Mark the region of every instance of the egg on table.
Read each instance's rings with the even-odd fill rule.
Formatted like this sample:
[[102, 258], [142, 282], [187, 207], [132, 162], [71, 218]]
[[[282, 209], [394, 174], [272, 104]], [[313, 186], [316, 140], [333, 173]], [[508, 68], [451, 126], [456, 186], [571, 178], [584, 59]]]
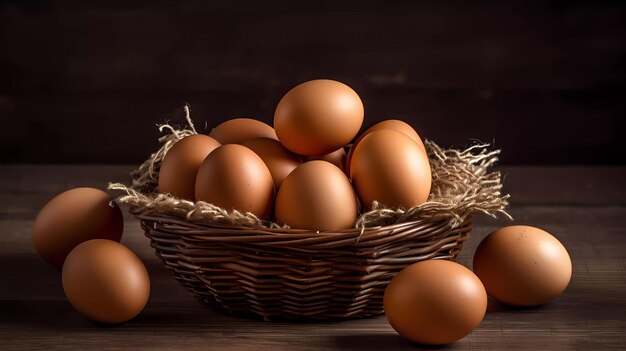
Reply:
[[478, 326], [485, 316], [487, 305], [487, 295], [481, 282], [472, 271], [457, 263], [446, 260], [426, 260], [411, 265], [405, 268], [392, 279], [385, 291], [383, 301], [385, 314], [391, 326], [402, 336], [412, 341], [425, 344], [448, 344], [463, 338]]
[[49, 201], [40, 211], [34, 222], [32, 239], [34, 247], [41, 257], [59, 269], [61, 269], [67, 256], [73, 248], [85, 241], [93, 239], [106, 239], [117, 241], [121, 239], [124, 225], [121, 211], [106, 192], [93, 188], [83, 187], [69, 190], [58, 195]]
[[473, 270], [482, 281], [489, 295], [495, 299], [510, 305], [523, 306], [533, 306], [543, 304], [557, 297], [567, 288], [572, 276], [572, 264], [568, 252], [558, 239], [541, 229], [529, 226], [515, 225], [501, 228], [488, 235], [479, 245], [475, 253], [473, 263]]
[[90, 319], [98, 322], [115, 324], [128, 321], [142, 311], [148, 300], [150, 292], [150, 282], [147, 270], [142, 262], [130, 249], [119, 243], [110, 240], [100, 239], [94, 239], [82, 243], [72, 250], [68, 256], [62, 271], [62, 285], [67, 298], [74, 307], [82, 314]]

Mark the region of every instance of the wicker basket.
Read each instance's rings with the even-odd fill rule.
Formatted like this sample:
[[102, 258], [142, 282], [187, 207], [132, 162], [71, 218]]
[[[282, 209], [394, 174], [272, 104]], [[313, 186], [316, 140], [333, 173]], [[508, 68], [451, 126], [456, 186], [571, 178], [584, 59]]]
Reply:
[[365, 317], [383, 313], [383, 296], [385, 288], [392, 277], [407, 265], [426, 259], [454, 259], [460, 251], [471, 227], [471, 217], [459, 226], [451, 228], [447, 221], [413, 221], [366, 229], [362, 232], [355, 229], [336, 232], [318, 232], [283, 229], [256, 229], [237, 227], [196, 225], [168, 217], [146, 216], [136, 213], [157, 254], [178, 281], [194, 295], [208, 304], [232, 312], [251, 312], [266, 319], [274, 317], [323, 319], [330, 318]]
[[178, 281], [196, 297], [210, 305], [229, 312], [258, 315], [263, 318], [318, 319], [367, 317], [383, 313], [383, 294], [388, 283], [402, 268], [419, 261], [429, 259], [456, 259], [472, 227], [472, 213], [478, 211], [494, 216], [499, 212], [505, 214], [509, 195], [502, 195], [500, 173], [486, 171], [497, 159], [498, 151], [489, 151], [487, 145], [477, 145], [464, 151], [443, 150], [431, 142], [426, 142], [433, 171], [433, 186], [428, 203], [409, 211], [376, 209], [362, 215], [355, 228], [333, 232], [321, 232], [283, 228], [259, 220], [251, 214], [229, 213], [212, 205], [201, 202], [195, 203], [155, 192], [160, 162], [171, 145], [187, 135], [196, 133], [189, 119], [190, 129], [176, 130], [168, 126], [170, 134], [161, 138], [163, 146], [135, 172], [133, 186], [110, 184], [108, 188], [125, 191], [118, 201], [130, 205], [130, 212], [138, 218], [157, 255]]

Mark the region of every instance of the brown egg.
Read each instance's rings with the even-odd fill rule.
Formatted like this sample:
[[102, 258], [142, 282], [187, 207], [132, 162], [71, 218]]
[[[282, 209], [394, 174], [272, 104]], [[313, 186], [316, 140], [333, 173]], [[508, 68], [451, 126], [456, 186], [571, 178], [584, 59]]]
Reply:
[[384, 307], [386, 316], [390, 324], [400, 335], [414, 342], [437, 345], [452, 343], [466, 336], [480, 324], [486, 312], [487, 304], [487, 295], [481, 281], [468, 269], [457, 263], [446, 260], [427, 260], [416, 263], [405, 268], [393, 278], [387, 287], [384, 294]]
[[304, 163], [291, 172], [283, 182], [277, 194], [275, 212], [277, 222], [287, 224], [292, 228], [328, 231], [345, 229], [353, 226], [357, 215], [357, 202], [355, 194], [347, 177], [340, 169], [328, 162], [319, 160]]
[[195, 192], [196, 200], [210, 203], [228, 210], [238, 210], [244, 212], [250, 212], [261, 218], [266, 218], [272, 209], [274, 192], [274, 185], [271, 173], [261, 158], [253, 151], [241, 145], [233, 144], [227, 144], [219, 147], [209, 154], [200, 167], [197, 175]]
[[342, 83], [331, 80], [320, 79], [306, 82], [299, 85], [290, 90], [281, 100], [276, 109], [274, 117], [274, 126], [280, 142], [290, 150], [301, 155], [312, 156], [324, 155], [343, 147], [355, 137], [359, 130], [363, 121], [364, 108], [361, 100], [354, 90]]
[[277, 140], [268, 138], [255, 138], [247, 141], [242, 144], [243, 146], [247, 147], [256, 153], [264, 162], [272, 175], [274, 183], [275, 189], [278, 189], [285, 177], [299, 165], [302, 163], [298, 155], [292, 153], [283, 146]]
[[431, 171], [428, 159], [424, 151], [409, 137], [402, 133], [388, 129], [371, 132], [362, 139], [356, 147], [351, 160], [350, 175], [353, 184], [364, 206], [369, 207], [374, 200], [389, 208], [400, 208], [408, 209], [421, 204], [427, 200], [431, 186]]
[[142, 311], [148, 300], [150, 292], [150, 282], [147, 270], [141, 260], [129, 249], [123, 245], [113, 241], [100, 239], [95, 239], [83, 243], [77, 246], [68, 256], [62, 272], [62, 278], [63, 288], [66, 296], [75, 309], [88, 318], [98, 322], [115, 324], [127, 321], [134, 317]]
[[222, 144], [241, 144], [250, 139], [262, 137], [278, 140], [276, 133], [272, 127], [258, 120], [247, 118], [236, 118], [224, 122], [212, 129], [212, 131], [208, 135]]
[[366, 135], [374, 131], [378, 130], [389, 129], [401, 132], [405, 134], [415, 141], [420, 147], [420, 148], [426, 152], [425, 146], [422, 140], [416, 131], [408, 124], [400, 120], [385, 120], [373, 125], [364, 132], [355, 140], [350, 149], [346, 158], [346, 174], [350, 174], [350, 161], [355, 147], [362, 138]]
[[33, 245], [39, 255], [60, 270], [66, 257], [74, 247], [85, 241], [100, 238], [117, 241], [121, 239], [124, 227], [122, 214], [119, 208], [108, 194], [98, 189], [92, 188], [76, 188], [64, 192], [51, 199], [41, 210], [35, 220], [33, 228]]
[[569, 284], [572, 273], [572, 267], [571, 260], [566, 249], [555, 237], [544, 231], [534, 227], [518, 225], [501, 228], [487, 236], [480, 244], [474, 256], [473, 267], [475, 273], [482, 281], [489, 295], [497, 300], [511, 305], [524, 306], [533, 306], [543, 304], [553, 299], [561, 294]]
[[326, 155], [318, 156], [312, 156], [307, 158], [308, 161], [315, 160], [323, 160], [331, 163], [343, 170], [345, 169], [346, 157], [346, 153], [343, 147], [339, 149]]
[[195, 181], [197, 174], [199, 168], [206, 156], [221, 145], [216, 140], [208, 136], [200, 134], [185, 137], [172, 146], [166, 154], [160, 167], [158, 188], [161, 193], [168, 193], [177, 197], [193, 201], [195, 198]]

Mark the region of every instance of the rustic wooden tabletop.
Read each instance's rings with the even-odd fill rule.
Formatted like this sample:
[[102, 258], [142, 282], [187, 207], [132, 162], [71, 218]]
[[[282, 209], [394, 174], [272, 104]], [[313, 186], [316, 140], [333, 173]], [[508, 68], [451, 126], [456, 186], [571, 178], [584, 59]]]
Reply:
[[[154, 254], [135, 219], [127, 214], [123, 243], [139, 254], [148, 268], [152, 284], [151, 298], [143, 312], [136, 318], [120, 326], [99, 325], [86, 319], [73, 309], [64, 297], [59, 273], [36, 255], [31, 243], [32, 223], [39, 209], [57, 193], [76, 186], [105, 187], [107, 181], [127, 181], [131, 166], [52, 166], [0, 165], [0, 350], [110, 350], [212, 349], [219, 350], [416, 350], [430, 347], [410, 343], [396, 334], [383, 316], [368, 319], [327, 322], [265, 322], [250, 318], [232, 316], [213, 311], [195, 300], [168, 274]], [[579, 349], [584, 350], [625, 349], [626, 345], [626, 203], [626, 167], [504, 167], [506, 191], [513, 195], [510, 211], [517, 223], [538, 226], [552, 233], [561, 240], [570, 253], [573, 263], [573, 277], [569, 287], [562, 296], [542, 307], [520, 309], [508, 307], [490, 300], [487, 314], [481, 325], [463, 340], [442, 349], [502, 350], [506, 349], [541, 350]], [[511, 222], [479, 216], [459, 259], [462, 264], [469, 266], [476, 247], [482, 238], [498, 227]]]

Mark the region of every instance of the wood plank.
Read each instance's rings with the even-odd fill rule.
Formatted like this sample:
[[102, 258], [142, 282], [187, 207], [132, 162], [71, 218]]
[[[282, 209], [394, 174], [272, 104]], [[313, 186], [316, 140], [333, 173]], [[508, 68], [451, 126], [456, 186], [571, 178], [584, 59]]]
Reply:
[[[395, 333], [383, 316], [368, 319], [324, 322], [264, 322], [254, 319], [228, 315], [214, 311], [196, 301], [172, 279], [155, 256], [134, 218], [127, 215], [123, 242], [140, 256], [148, 268], [152, 285], [152, 293], [146, 309], [135, 319], [120, 326], [104, 326], [89, 321], [76, 312], [64, 298], [59, 273], [36, 256], [30, 241], [32, 221], [42, 203], [66, 186], [99, 185], [109, 179], [124, 179], [130, 166], [58, 166], [0, 165], [0, 254], [0, 350], [114, 350], [131, 348], [141, 350], [177, 349], [264, 350], [378, 350], [385, 349], [402, 350], [431, 349], [407, 342]], [[511, 308], [490, 299], [486, 317], [478, 328], [466, 338], [445, 348], [452, 350], [497, 350], [520, 349], [547, 350], [621, 350], [626, 340], [623, 331], [626, 327], [626, 239], [623, 219], [626, 215], [626, 206], [610, 194], [621, 185], [624, 168], [595, 169], [566, 167], [560, 168], [512, 167], [506, 170], [513, 190], [521, 192], [534, 188], [534, 182], [544, 180], [535, 193], [528, 192], [509, 208], [517, 222], [544, 228], [562, 241], [573, 260], [573, 280], [563, 295], [547, 305], [527, 309]], [[512, 223], [503, 218], [494, 220], [485, 216], [479, 216], [458, 261], [469, 267], [477, 245], [491, 230]], [[586, 183], [605, 185], [596, 187], [593, 194], [582, 192], [580, 198], [573, 197], [572, 184]], [[544, 179], [564, 179], [565, 174], [571, 178], [571, 183], [548, 181]], [[545, 190], [548, 198], [536, 198]]]
[[561, 167], [539, 166], [503, 166], [497, 168], [503, 175], [504, 193], [511, 194], [511, 203], [525, 205], [626, 205], [626, 187], [622, 184], [626, 179], [626, 167], [595, 167], [575, 166]]
[[[64, 302], [41, 303], [1, 302], [0, 308], [7, 313], [0, 316], [0, 325], [6, 325], [7, 319], [11, 317], [12, 330], [0, 329], [1, 344], [0, 349], [6, 349], [111, 350], [132, 349], [145, 350], [174, 349], [197, 350], [215, 349], [224, 350], [399, 350], [432, 349], [410, 343], [398, 336], [391, 328], [383, 317], [361, 320], [318, 323], [261, 322], [226, 315], [207, 310], [193, 302], [174, 305], [170, 303], [151, 304], [138, 318], [122, 327], [106, 327], [89, 322], [75, 312]], [[614, 309], [610, 303], [599, 304], [577, 303], [574, 308], [571, 304], [555, 303], [541, 308], [523, 311], [499, 310], [490, 310], [480, 327], [467, 337], [445, 348], [451, 350], [522, 350], [617, 350], [623, 347], [622, 329], [626, 327], [621, 314], [624, 310]], [[596, 313], [595, 308], [603, 308], [603, 314]], [[589, 324], [580, 325], [580, 319], [585, 319]]]

